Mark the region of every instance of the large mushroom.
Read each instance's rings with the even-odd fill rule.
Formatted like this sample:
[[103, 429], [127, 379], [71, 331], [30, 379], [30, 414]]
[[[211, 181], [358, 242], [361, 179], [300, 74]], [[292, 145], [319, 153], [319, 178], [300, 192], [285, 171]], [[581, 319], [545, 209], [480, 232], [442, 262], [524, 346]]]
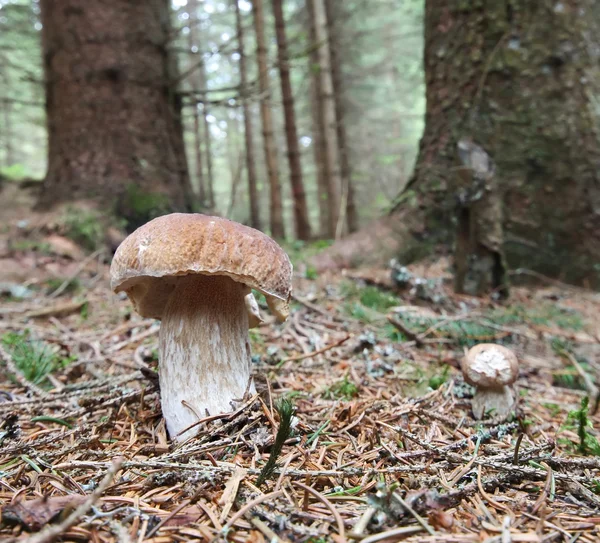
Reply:
[[268, 306], [280, 321], [287, 319], [291, 292], [292, 266], [287, 255], [275, 241], [261, 232], [226, 219], [198, 214], [175, 213], [157, 218], [139, 228], [124, 240], [117, 250], [111, 265], [111, 287], [115, 293], [125, 291], [139, 315], [162, 320], [159, 338], [159, 378], [163, 414], [171, 439], [184, 440], [196, 433], [196, 429], [183, 431], [198, 420], [208, 415], [230, 412], [245, 395], [255, 391], [251, 375], [251, 353], [248, 335], [249, 326], [260, 324], [257, 305], [250, 291], [256, 289], [265, 295]]
[[490, 414], [497, 419], [506, 419], [513, 410], [516, 404], [516, 395], [512, 386], [518, 376], [518, 360], [515, 354], [506, 347], [495, 344], [478, 344], [471, 348], [466, 354], [462, 361], [461, 366], [465, 380], [476, 388], [472, 403], [473, 416], [477, 419], [481, 419]]

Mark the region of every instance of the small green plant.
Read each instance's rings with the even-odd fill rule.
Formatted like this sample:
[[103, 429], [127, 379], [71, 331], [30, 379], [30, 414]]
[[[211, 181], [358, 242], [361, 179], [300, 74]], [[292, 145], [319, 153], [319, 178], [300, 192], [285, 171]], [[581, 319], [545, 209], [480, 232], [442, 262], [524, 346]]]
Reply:
[[318, 278], [318, 274], [317, 270], [313, 267], [309, 265], [306, 269], [305, 274], [306, 279], [312, 280], [316, 280]]
[[350, 316], [364, 323], [369, 323], [373, 321], [375, 316], [374, 312], [363, 306], [359, 303], [353, 302], [349, 302], [344, 305], [344, 312]]
[[401, 343], [409, 340], [403, 333], [390, 323], [386, 323], [384, 327], [384, 336], [388, 339], [392, 340], [394, 342]]
[[553, 418], [557, 416], [561, 413], [562, 409], [562, 407], [556, 403], [546, 402], [547, 403], [542, 403], [542, 406], [549, 410], [551, 415]]
[[37, 385], [43, 384], [48, 375], [57, 370], [65, 367], [75, 359], [72, 357], [63, 357], [51, 345], [39, 340], [31, 339], [27, 331], [21, 334], [10, 332], [2, 336], [1, 342], [10, 353], [16, 366], [27, 380]]
[[89, 315], [89, 302], [86, 301], [81, 307], [80, 312], [80, 316], [84, 321], [88, 319]]
[[436, 374], [431, 376], [428, 381], [428, 384], [431, 389], [436, 390], [442, 386], [448, 380], [450, 367], [448, 365], [444, 365], [442, 369], [441, 373]]
[[366, 307], [380, 312], [384, 312], [390, 308], [399, 305], [399, 300], [394, 296], [373, 286], [368, 286], [361, 289], [359, 296], [360, 303]]
[[281, 453], [284, 444], [291, 435], [292, 431], [292, 423], [295, 410], [293, 403], [287, 398], [283, 398], [276, 404], [276, 409], [279, 415], [280, 423], [276, 435], [275, 440], [270, 452], [269, 459], [261, 471], [257, 480], [256, 486], [260, 486], [268, 479], [272, 476], [277, 464], [277, 460]]
[[593, 425], [588, 415], [589, 405], [589, 397], [585, 396], [581, 401], [580, 408], [569, 412], [566, 423], [563, 428], [576, 431], [578, 438], [578, 444], [571, 443], [579, 454], [600, 456], [600, 443], [596, 437], [592, 434], [593, 430]]
[[90, 210], [86, 210], [69, 207], [66, 211], [62, 221], [66, 230], [65, 235], [89, 251], [92, 251], [99, 247], [103, 240], [103, 230], [98, 212]]
[[560, 387], [575, 390], [585, 390], [585, 385], [580, 375], [571, 364], [563, 370], [553, 372], [552, 377], [552, 385]]
[[327, 399], [341, 399], [350, 400], [358, 395], [359, 391], [358, 387], [350, 380], [347, 374], [342, 380], [334, 384], [325, 391], [324, 396]]
[[553, 352], [559, 356], [563, 356], [567, 353], [573, 353], [573, 343], [567, 339], [559, 337], [554, 336], [551, 340], [550, 345]]

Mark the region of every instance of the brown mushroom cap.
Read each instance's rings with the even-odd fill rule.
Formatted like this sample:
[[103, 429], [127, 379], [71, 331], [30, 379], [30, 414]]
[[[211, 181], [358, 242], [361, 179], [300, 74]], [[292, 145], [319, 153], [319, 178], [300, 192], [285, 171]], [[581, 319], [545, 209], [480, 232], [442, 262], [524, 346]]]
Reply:
[[492, 344], [480, 344], [471, 348], [461, 362], [461, 368], [466, 381], [474, 386], [484, 388], [497, 388], [514, 383], [518, 376], [518, 360], [515, 354], [510, 350], [500, 345]]
[[288, 317], [291, 292], [292, 266], [287, 255], [274, 240], [257, 230], [226, 219], [198, 214], [175, 213], [156, 218], [139, 228], [126, 238], [116, 251], [111, 266], [111, 287], [115, 293], [125, 291], [139, 314], [143, 316], [160, 319], [178, 276], [194, 274], [227, 276], [233, 280], [263, 293], [271, 310], [281, 321]]

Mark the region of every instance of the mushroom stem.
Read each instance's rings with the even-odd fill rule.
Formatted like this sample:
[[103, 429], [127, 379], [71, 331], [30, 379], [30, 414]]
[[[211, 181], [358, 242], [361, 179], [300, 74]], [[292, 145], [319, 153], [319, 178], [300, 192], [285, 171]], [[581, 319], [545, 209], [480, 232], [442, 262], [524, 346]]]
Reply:
[[516, 396], [511, 386], [505, 386], [490, 388], [477, 387], [472, 402], [472, 409], [474, 417], [480, 420], [484, 418], [489, 414], [493, 419], [506, 419], [514, 409], [516, 404]]
[[248, 336], [249, 323], [244, 297], [248, 290], [245, 286], [225, 276], [188, 275], [179, 277], [163, 313], [159, 339], [159, 377], [163, 415], [171, 438], [180, 442], [197, 433], [197, 427], [179, 436], [178, 434], [204, 416], [233, 411], [233, 402], [242, 401], [246, 392], [254, 392], [254, 386], [251, 380], [251, 353]]

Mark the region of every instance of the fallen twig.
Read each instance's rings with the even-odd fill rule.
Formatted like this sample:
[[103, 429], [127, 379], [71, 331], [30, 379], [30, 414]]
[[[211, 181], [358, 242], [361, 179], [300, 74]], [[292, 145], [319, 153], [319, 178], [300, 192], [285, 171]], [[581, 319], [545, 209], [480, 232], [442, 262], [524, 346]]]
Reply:
[[49, 298], [54, 298], [60, 295], [69, 285], [86, 267], [90, 262], [105, 252], [105, 248], [100, 248], [95, 251], [86, 257], [77, 268], [73, 274], [69, 277], [57, 288], [53, 292], [48, 295]]
[[286, 358], [281, 360], [278, 365], [288, 362], [293, 361], [297, 361], [316, 356], [341, 345], [347, 341], [352, 336], [348, 335], [347, 336], [319, 350], [304, 354]]

